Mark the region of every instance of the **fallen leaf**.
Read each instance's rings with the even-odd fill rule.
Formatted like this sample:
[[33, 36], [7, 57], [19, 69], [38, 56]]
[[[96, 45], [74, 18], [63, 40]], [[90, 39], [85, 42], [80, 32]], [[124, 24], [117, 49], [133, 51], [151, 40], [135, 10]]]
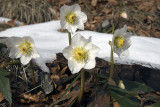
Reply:
[[91, 3], [92, 6], [95, 7], [97, 3], [98, 0], [92, 0]]
[[0, 93], [0, 102], [4, 100], [4, 98], [1, 92]]
[[9, 26], [14, 27], [16, 26], [16, 21], [14, 20], [9, 20], [8, 23]]
[[117, 0], [108, 0], [108, 2], [109, 2], [116, 6], [117, 4], [118, 6], [118, 4]]

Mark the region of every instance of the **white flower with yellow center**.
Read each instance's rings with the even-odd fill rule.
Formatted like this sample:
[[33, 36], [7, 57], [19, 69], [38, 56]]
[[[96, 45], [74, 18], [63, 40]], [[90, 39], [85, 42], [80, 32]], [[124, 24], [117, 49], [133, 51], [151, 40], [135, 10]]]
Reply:
[[100, 48], [93, 44], [92, 44], [91, 40], [91, 36], [89, 39], [85, 39], [84, 37], [79, 34], [77, 34], [72, 38], [72, 42], [71, 45], [66, 47], [63, 51], [63, 54], [66, 59], [68, 59], [68, 64], [69, 68], [72, 73], [72, 74], [77, 73], [83, 68], [85, 69], [89, 69], [94, 68], [96, 63], [95, 58], [97, 56], [98, 52], [100, 49]]
[[32, 58], [35, 58], [40, 57], [40, 56], [36, 50], [33, 39], [31, 37], [27, 36], [25, 37], [20, 38], [22, 37], [11, 37], [7, 39], [7, 42], [9, 43], [6, 44], [7, 46], [10, 50], [9, 57], [14, 58], [20, 58], [21, 63], [24, 65], [28, 64]]
[[124, 27], [120, 29], [118, 29], [116, 30], [112, 39], [113, 52], [117, 54], [120, 58], [123, 56], [128, 56], [129, 54], [128, 49], [131, 45], [131, 41], [130, 38], [132, 34], [133, 33], [127, 32], [127, 27], [125, 24]]
[[87, 20], [87, 17], [85, 13], [80, 11], [82, 10], [81, 9], [79, 5], [77, 4], [73, 4], [75, 5], [69, 6], [65, 5], [60, 8], [60, 22], [61, 26], [63, 29], [67, 29], [69, 32], [73, 32], [73, 33], [78, 29], [84, 30], [84, 24]]

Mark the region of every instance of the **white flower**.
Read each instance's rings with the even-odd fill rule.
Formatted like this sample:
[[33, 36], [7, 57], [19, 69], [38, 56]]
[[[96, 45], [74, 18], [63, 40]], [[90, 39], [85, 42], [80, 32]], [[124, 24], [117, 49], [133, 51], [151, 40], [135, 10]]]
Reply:
[[81, 9], [79, 5], [77, 4], [73, 4], [75, 5], [69, 6], [65, 5], [60, 8], [60, 22], [61, 26], [63, 29], [67, 29], [68, 31], [73, 33], [78, 29], [84, 30], [84, 24], [87, 20], [87, 17], [85, 13], [80, 11], [82, 10]]
[[33, 39], [31, 37], [27, 36], [25, 37], [11, 37], [7, 39], [7, 43], [6, 44], [7, 46], [10, 50], [9, 57], [14, 58], [20, 58], [21, 63], [24, 65], [28, 64], [32, 58], [35, 58], [40, 57], [40, 56], [36, 50]]
[[86, 69], [90, 69], [95, 67], [96, 63], [95, 58], [97, 56], [98, 52], [100, 49], [100, 48], [93, 44], [92, 44], [91, 40], [91, 36], [89, 39], [85, 39], [84, 37], [79, 34], [77, 34], [72, 38], [72, 42], [71, 45], [66, 47], [63, 51], [63, 54], [66, 59], [68, 59], [68, 65], [70, 70], [74, 75], [74, 73], [78, 73], [82, 68]]
[[112, 39], [113, 52], [117, 54], [120, 58], [123, 56], [128, 56], [129, 54], [128, 49], [131, 45], [131, 41], [130, 38], [132, 34], [133, 33], [127, 32], [126, 33], [127, 29], [127, 27], [125, 24], [124, 27], [120, 29], [118, 29], [116, 30]]

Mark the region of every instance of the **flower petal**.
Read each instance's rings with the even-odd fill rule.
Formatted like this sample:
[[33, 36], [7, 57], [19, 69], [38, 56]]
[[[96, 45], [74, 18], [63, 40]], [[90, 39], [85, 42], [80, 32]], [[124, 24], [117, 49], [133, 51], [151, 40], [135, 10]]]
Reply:
[[89, 50], [89, 57], [90, 59], [94, 59], [97, 55], [100, 50], [101, 49], [97, 46], [93, 44], [92, 45], [92, 49]]
[[79, 5], [77, 4], [75, 4], [71, 6], [71, 10], [74, 12], [79, 11], [81, 11], [81, 9]]
[[72, 43], [71, 44], [72, 48], [74, 48], [78, 46], [79, 47], [83, 47], [89, 43], [90, 42], [89, 39], [86, 39], [78, 33], [72, 37]]
[[36, 58], [40, 57], [39, 52], [38, 54], [37, 50], [33, 49], [33, 51], [32, 58]]
[[66, 59], [70, 59], [72, 56], [72, 52], [73, 48], [71, 46], [67, 46], [65, 49], [64, 47], [63, 54]]
[[120, 31], [122, 31], [119, 33], [123, 34], [126, 33], [127, 30], [127, 26], [125, 24], [123, 28], [122, 27]]
[[29, 56], [22, 56], [20, 59], [21, 63], [24, 65], [28, 64], [31, 59], [31, 57]]
[[81, 12], [77, 13], [80, 20], [84, 21], [83, 22], [84, 24], [87, 20], [87, 17], [85, 13], [84, 12]]
[[85, 64], [84, 68], [87, 69], [91, 69], [95, 67], [96, 63], [95, 59], [91, 59]]
[[73, 74], [77, 73], [84, 67], [84, 63], [77, 63], [72, 57], [69, 61], [68, 59], [68, 64], [69, 68], [72, 73]]

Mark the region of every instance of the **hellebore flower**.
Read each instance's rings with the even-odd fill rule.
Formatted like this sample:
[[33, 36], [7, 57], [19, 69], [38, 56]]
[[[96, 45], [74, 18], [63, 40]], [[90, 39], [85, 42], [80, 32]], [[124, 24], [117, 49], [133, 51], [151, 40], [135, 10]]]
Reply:
[[85, 39], [84, 37], [79, 34], [76, 34], [73, 38], [72, 36], [72, 41], [71, 45], [66, 47], [63, 51], [63, 54], [66, 59], [68, 59], [68, 65], [70, 70], [74, 75], [74, 73], [78, 73], [82, 68], [86, 69], [90, 69], [95, 67], [96, 63], [95, 59], [96, 55], [97, 57], [98, 51], [101, 49], [95, 45], [91, 43], [91, 36], [89, 39]]
[[61, 26], [63, 29], [67, 29], [68, 31], [73, 33], [78, 29], [84, 30], [84, 24], [87, 20], [87, 17], [85, 13], [80, 11], [82, 10], [81, 9], [79, 5], [77, 4], [73, 4], [75, 5], [69, 6], [65, 5], [60, 8], [60, 22]]
[[40, 57], [40, 56], [36, 50], [33, 39], [31, 37], [27, 36], [25, 37], [11, 37], [7, 39], [7, 43], [6, 44], [7, 46], [10, 50], [9, 57], [14, 58], [20, 58], [21, 63], [24, 65], [28, 64], [32, 58], [35, 58]]
[[123, 56], [128, 56], [129, 54], [128, 49], [131, 45], [131, 40], [130, 40], [132, 33], [128, 32], [127, 31], [127, 27], [125, 24], [124, 27], [120, 29], [118, 29], [116, 30], [112, 39], [113, 52], [117, 54], [120, 58]]

